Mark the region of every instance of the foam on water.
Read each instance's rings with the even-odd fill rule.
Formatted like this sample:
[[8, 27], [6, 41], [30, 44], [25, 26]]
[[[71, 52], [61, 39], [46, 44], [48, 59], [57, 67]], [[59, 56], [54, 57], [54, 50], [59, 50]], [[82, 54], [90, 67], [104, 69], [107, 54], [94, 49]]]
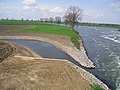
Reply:
[[120, 35], [116, 34], [114, 35], [104, 35], [100, 37], [102, 37], [109, 40], [113, 41], [120, 44]]
[[118, 71], [119, 74], [117, 79], [116, 82], [117, 89], [115, 90], [120, 90], [120, 57], [117, 57], [118, 61], [117, 59], [118, 63], [119, 66], [118, 67], [119, 69], [119, 73]]
[[[115, 65], [116, 69], [113, 68], [111, 71], [114, 72], [113, 74], [114, 74], [113, 76], [116, 77], [116, 86], [117, 86], [117, 89], [116, 90], [120, 90], [120, 56], [118, 56], [113, 54], [114, 57], [114, 61], [113, 62], [111, 62], [112, 65]], [[117, 75], [116, 75], [117, 72]], [[114, 73], [115, 73], [115, 74]]]
[[87, 51], [89, 57], [95, 64], [96, 65], [96, 69], [93, 71], [92, 72], [98, 77], [102, 80], [109, 86], [111, 90], [120, 90], [120, 32], [119, 32], [116, 30], [111, 28], [107, 28], [91, 27], [79, 27], [78, 30], [79, 31], [84, 43], [84, 45]]

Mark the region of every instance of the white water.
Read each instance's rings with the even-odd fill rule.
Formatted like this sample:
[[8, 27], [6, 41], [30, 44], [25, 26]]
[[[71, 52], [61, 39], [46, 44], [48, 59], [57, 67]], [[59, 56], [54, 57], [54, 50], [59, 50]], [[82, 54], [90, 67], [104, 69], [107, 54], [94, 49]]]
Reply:
[[91, 27], [78, 27], [76, 28], [79, 33], [80, 31], [80, 34], [83, 40], [85, 48], [86, 48], [89, 58], [95, 63], [96, 67], [96, 69], [95, 70], [91, 70], [92, 74], [93, 73], [105, 83], [113, 90], [120, 90], [120, 31], [114, 30], [116, 29], [107, 28]]

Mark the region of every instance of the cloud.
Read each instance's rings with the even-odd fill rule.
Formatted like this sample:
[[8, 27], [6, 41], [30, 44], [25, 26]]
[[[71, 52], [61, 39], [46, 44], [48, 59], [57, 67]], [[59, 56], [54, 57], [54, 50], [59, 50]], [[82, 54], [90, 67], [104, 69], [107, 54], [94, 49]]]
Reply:
[[2, 5], [0, 2], [0, 6], [2, 6], [4, 7], [2, 7], [0, 9], [0, 17], [3, 18], [25, 18], [34, 19], [38, 19], [42, 17], [44, 18], [49, 17], [47, 18], [52, 17], [59, 16], [63, 16], [65, 10], [61, 7], [57, 6], [56, 7], [52, 7], [47, 5], [41, 5], [43, 4], [39, 5], [37, 4], [36, 0], [22, 0], [21, 4], [23, 5], [19, 6], [16, 6], [12, 7], [14, 6], [8, 7], [7, 5], [5, 8], [3, 3]]
[[[54, 13], [58, 14], [59, 13], [63, 13], [64, 11], [64, 9], [57, 6], [58, 7], [51, 7], [53, 8], [46, 6], [37, 6], [36, 4], [36, 0], [23, 0], [22, 2], [23, 6], [23, 10], [24, 9], [28, 10], [31, 9], [34, 11], [40, 11], [48, 13]], [[32, 7], [33, 8], [31, 8], [31, 7]], [[34, 9], [35, 10], [33, 10], [33, 9]]]
[[49, 12], [54, 13], [63, 13], [64, 11], [64, 9], [59, 7], [57, 7], [49, 9]]
[[59, 7], [52, 7], [54, 8], [46, 7], [40, 7], [36, 9], [36, 10], [47, 13], [47, 14], [51, 13], [55, 14], [59, 14], [64, 13], [65, 10], [63, 8]]
[[119, 8], [120, 7], [120, 3], [113, 3], [112, 2], [111, 7], [114, 7]]
[[98, 19], [104, 16], [105, 15], [101, 12], [93, 12], [85, 11], [84, 14], [84, 16], [89, 17], [93, 19]]
[[95, 19], [103, 17], [105, 15], [102, 13], [98, 13], [94, 15], [93, 18]]
[[120, 2], [115, 2], [117, 3], [112, 3], [110, 6], [116, 9], [116, 11], [120, 11]]
[[41, 12], [53, 13], [57, 14], [58, 13], [64, 13], [64, 9], [60, 7], [52, 7], [54, 8], [46, 7], [40, 7], [39, 10], [43, 11]]
[[22, 3], [24, 5], [24, 9], [30, 9], [28, 8], [32, 7], [36, 6], [36, 0], [23, 0]]

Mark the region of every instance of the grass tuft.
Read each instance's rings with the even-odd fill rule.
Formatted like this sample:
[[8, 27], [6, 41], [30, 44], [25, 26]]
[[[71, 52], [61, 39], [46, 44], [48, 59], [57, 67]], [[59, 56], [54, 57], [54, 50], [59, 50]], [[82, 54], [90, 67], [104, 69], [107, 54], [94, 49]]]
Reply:
[[88, 90], [105, 90], [99, 86], [100, 85], [97, 85], [93, 84], [95, 85], [90, 85], [90, 89]]

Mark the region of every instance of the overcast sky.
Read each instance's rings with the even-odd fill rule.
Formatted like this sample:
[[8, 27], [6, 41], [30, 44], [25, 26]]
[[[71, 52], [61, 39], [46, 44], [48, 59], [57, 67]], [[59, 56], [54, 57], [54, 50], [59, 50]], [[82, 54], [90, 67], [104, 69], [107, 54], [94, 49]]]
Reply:
[[10, 18], [19, 19], [23, 18], [28, 19], [26, 18], [33, 19], [37, 19], [51, 17], [60, 16], [62, 17], [69, 6], [72, 5], [80, 7], [82, 9], [83, 9], [84, 16], [82, 21], [85, 22], [105, 23], [115, 23], [120, 24], [120, 0], [0, 0], [0, 18]]

